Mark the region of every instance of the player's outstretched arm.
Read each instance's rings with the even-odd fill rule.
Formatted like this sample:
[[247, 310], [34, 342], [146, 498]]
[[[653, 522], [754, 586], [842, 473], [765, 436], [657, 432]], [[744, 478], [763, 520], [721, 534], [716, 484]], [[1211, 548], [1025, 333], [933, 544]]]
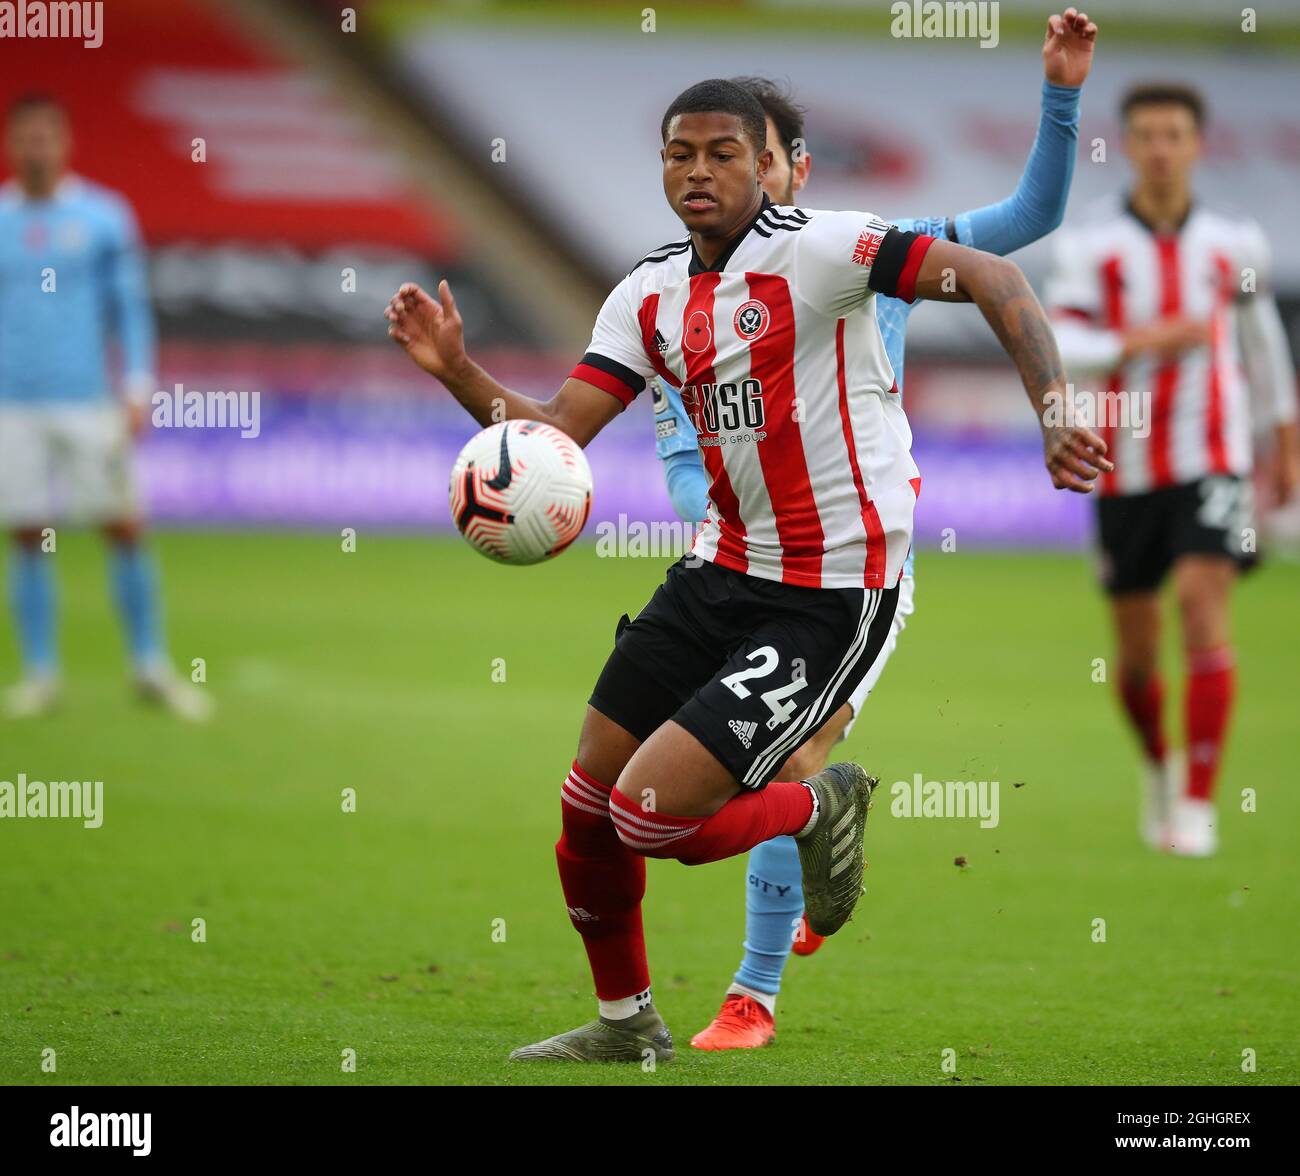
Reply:
[[944, 301], [975, 301], [1015, 364], [1042, 427], [1046, 464], [1055, 487], [1082, 493], [1091, 492], [1098, 474], [1114, 468], [1106, 457], [1107, 445], [1095, 431], [1071, 422], [1069, 394], [1062, 363], [1047, 316], [1019, 267], [1009, 260], [942, 241], [934, 241], [924, 255], [916, 279], [916, 296]]
[[487, 426], [505, 419], [531, 419], [553, 424], [585, 447], [622, 409], [622, 405], [602, 389], [570, 377], [550, 401], [538, 401], [503, 386], [469, 358], [465, 349], [463, 324], [448, 283], [442, 280], [436, 299], [414, 283], [405, 283], [393, 297], [385, 311], [389, 335], [424, 370], [439, 380], [480, 425]]
[[1073, 175], [1078, 143], [1080, 90], [1090, 71], [1098, 28], [1085, 14], [1068, 7], [1063, 14], [1049, 16], [1043, 48], [1044, 76], [1040, 122], [1026, 165], [1014, 193], [1000, 202], [954, 216], [951, 222], [950, 238], [990, 253], [1009, 254], [1047, 235], [1062, 223]]

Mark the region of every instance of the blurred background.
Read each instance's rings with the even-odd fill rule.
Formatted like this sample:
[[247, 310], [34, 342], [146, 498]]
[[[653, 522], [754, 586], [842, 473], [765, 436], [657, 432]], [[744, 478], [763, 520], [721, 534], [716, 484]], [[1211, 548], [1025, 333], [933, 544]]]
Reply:
[[[505, 383], [547, 395], [585, 348], [596, 307], [634, 260], [681, 233], [659, 189], [657, 127], [663, 106], [686, 85], [707, 75], [764, 74], [787, 80], [805, 107], [814, 174], [803, 201], [811, 207], [858, 207], [890, 216], [950, 214], [999, 199], [1014, 189], [1037, 124], [1043, 4], [1020, 0], [1001, 3], [998, 46], [891, 38], [889, 4], [771, 0], [655, 5], [655, 32], [643, 32], [640, 6], [604, 3], [378, 0], [113, 0], [104, 46], [83, 57], [56, 40], [5, 44], [0, 103], [30, 88], [55, 92], [72, 108], [78, 171], [126, 194], [142, 222], [162, 340], [160, 386], [260, 392], [263, 434], [253, 442], [219, 430], [154, 430], [142, 452], [146, 497], [153, 519], [165, 526], [449, 528], [444, 478], [472, 423], [386, 341], [379, 312], [400, 280], [453, 281], [477, 357]], [[1239, 7], [1214, 1], [1100, 0], [1090, 12], [1102, 25], [1099, 59], [1084, 93], [1080, 155], [1066, 221], [1126, 182], [1117, 144], [1116, 98], [1135, 78], [1192, 78], [1207, 94], [1212, 120], [1199, 186], [1205, 201], [1257, 217], [1275, 249], [1276, 279], [1293, 351], [1300, 351], [1300, 236], [1293, 231], [1300, 177], [1300, 9], [1282, 0], [1255, 5], [1262, 32], [1241, 34]], [[973, 544], [1080, 547], [1087, 539], [1086, 503], [1052, 493], [1038, 472], [1036, 428], [1011, 371], [974, 308], [924, 306], [910, 320], [908, 406], [925, 483], [916, 521], [918, 546], [934, 544], [948, 525]], [[637, 402], [591, 451], [597, 488], [593, 519], [672, 517], [652, 449], [649, 404]], [[1049, 249], [1040, 241], [1016, 258], [1039, 285]], [[1275, 548], [1300, 536], [1295, 512], [1269, 521]], [[1097, 137], [1110, 147], [1105, 163], [1090, 158]], [[702, 45], [691, 36], [712, 26], [719, 34]], [[201, 138], [207, 162], [192, 161]]]

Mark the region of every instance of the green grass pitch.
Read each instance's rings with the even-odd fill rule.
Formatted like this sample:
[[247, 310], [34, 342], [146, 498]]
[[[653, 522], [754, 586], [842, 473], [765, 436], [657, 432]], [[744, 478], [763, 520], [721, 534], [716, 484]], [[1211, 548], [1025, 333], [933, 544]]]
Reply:
[[[509, 1066], [507, 1050], [589, 1019], [593, 1005], [584, 957], [565, 915], [553, 864], [561, 782], [571, 759], [584, 703], [622, 611], [637, 611], [662, 576], [663, 560], [598, 558], [588, 545], [534, 570], [497, 567], [454, 540], [367, 537], [349, 554], [334, 536], [160, 535], [175, 660], [203, 659], [219, 718], [197, 729], [140, 708], [128, 694], [97, 543], [68, 535], [59, 556], [69, 690], [60, 713], [39, 723], [0, 723], [0, 779], [103, 779], [106, 819], [98, 831], [60, 820], [0, 820], [0, 1082], [27, 1084], [138, 1083], [1103, 1084], [1292, 1084], [1300, 1070], [1300, 898], [1296, 862], [1300, 793], [1294, 781], [1300, 568], [1271, 566], [1242, 586], [1237, 600], [1240, 706], [1220, 791], [1223, 852], [1206, 862], [1152, 856], [1136, 838], [1137, 758], [1109, 686], [1093, 683], [1093, 659], [1110, 655], [1105, 615], [1084, 558], [922, 553], [915, 618], [846, 752], [883, 779], [987, 779], [1001, 782], [1001, 824], [986, 831], [970, 820], [900, 819], [879, 799], [868, 832], [868, 891], [853, 922], [814, 957], [791, 960], [778, 1014], [778, 1042], [759, 1053], [696, 1055], [686, 1041], [711, 1018], [740, 956], [744, 860], [696, 868], [652, 861], [646, 918], [656, 998], [679, 1042], [679, 1059], [649, 1074], [636, 1067]], [[0, 665], [10, 678], [16, 660], [7, 630], [0, 638]], [[1242, 812], [1242, 789], [1255, 789], [1258, 812]], [[356, 812], [343, 812], [342, 790], [356, 789]], [[205, 920], [206, 941], [193, 942], [192, 920]]]

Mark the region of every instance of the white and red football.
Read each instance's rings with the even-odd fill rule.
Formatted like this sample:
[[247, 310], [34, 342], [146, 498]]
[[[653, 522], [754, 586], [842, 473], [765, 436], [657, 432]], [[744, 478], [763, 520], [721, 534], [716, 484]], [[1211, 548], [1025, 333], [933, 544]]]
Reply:
[[538, 421], [512, 420], [490, 426], [473, 437], [462, 449], [452, 470], [449, 499], [452, 518], [464, 538], [478, 551], [499, 562], [517, 565], [535, 564], [558, 554], [576, 539], [588, 519], [592, 493], [592, 475], [582, 448], [559, 428]]

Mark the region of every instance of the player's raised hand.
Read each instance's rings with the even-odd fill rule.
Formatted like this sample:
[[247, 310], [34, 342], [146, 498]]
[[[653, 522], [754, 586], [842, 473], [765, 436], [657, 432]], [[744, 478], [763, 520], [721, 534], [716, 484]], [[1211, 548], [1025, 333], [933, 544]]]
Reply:
[[1071, 7], [1062, 14], [1049, 16], [1043, 50], [1044, 69], [1047, 81], [1055, 85], [1067, 87], [1079, 87], [1085, 82], [1090, 70], [1098, 26], [1082, 13]]
[[404, 284], [392, 298], [385, 311], [385, 317], [389, 323], [388, 333], [420, 367], [444, 382], [451, 380], [470, 363], [464, 345], [463, 324], [447, 280], [439, 283], [437, 299], [412, 282]]
[[1105, 457], [1108, 447], [1103, 439], [1091, 429], [1076, 425], [1044, 427], [1044, 442], [1045, 464], [1051, 476], [1054, 487], [1087, 494], [1091, 492], [1099, 473], [1113, 471], [1115, 465]]

